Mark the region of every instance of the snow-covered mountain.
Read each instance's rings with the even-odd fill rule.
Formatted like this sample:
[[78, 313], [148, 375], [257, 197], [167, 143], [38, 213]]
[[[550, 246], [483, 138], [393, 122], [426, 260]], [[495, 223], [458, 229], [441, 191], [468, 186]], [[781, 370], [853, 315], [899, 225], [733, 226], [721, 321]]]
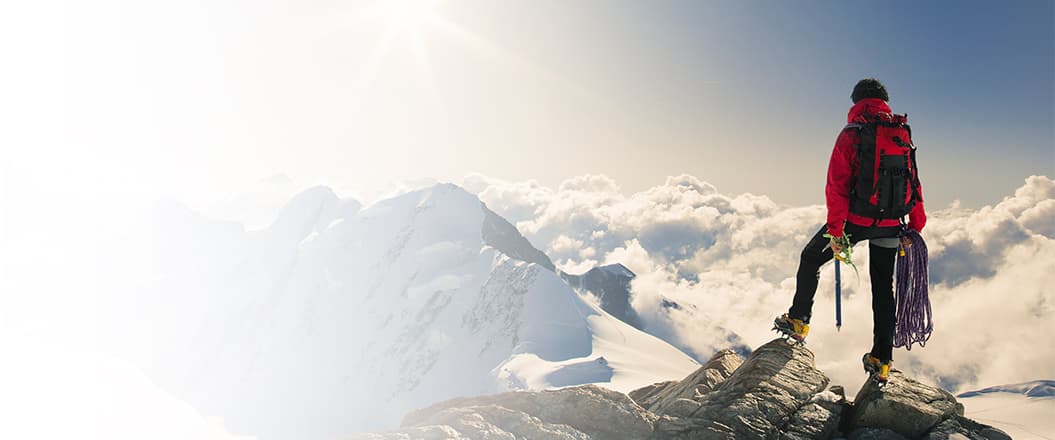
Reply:
[[637, 328], [642, 328], [639, 318], [631, 305], [630, 298], [630, 283], [636, 275], [622, 264], [613, 264], [595, 267], [584, 273], [577, 275], [560, 272], [560, 276], [575, 288], [590, 293], [598, 298], [603, 309], [623, 321]]
[[594, 383], [624, 392], [659, 381], [682, 378], [699, 365], [674, 347], [623, 322], [576, 294], [552, 269], [552, 262], [506, 221], [486, 208], [477, 197], [454, 185], [440, 184], [366, 206], [338, 197], [326, 187], [313, 188], [294, 197], [268, 229], [245, 232], [238, 224], [208, 220], [175, 204], [163, 207], [157, 215], [152, 266], [157, 274], [121, 307], [142, 312], [116, 330], [123, 338], [122, 351], [141, 365], [155, 380], [208, 415], [222, 417], [232, 432], [268, 439], [321, 439], [395, 427], [404, 412], [451, 397], [476, 395], [512, 389], [535, 389]]
[[1047, 439], [1055, 437], [1055, 420], [1051, 417], [1055, 412], [1055, 380], [1038, 380], [1017, 384], [996, 386], [974, 391], [962, 393], [957, 396], [964, 405], [966, 416], [1002, 429], [1016, 439]]
[[957, 397], [963, 398], [978, 397], [989, 395], [994, 395], [999, 393], [1019, 395], [1038, 398], [1049, 397], [1055, 397], [1055, 380], [1037, 380], [1023, 383], [990, 387], [975, 391], [961, 393]]

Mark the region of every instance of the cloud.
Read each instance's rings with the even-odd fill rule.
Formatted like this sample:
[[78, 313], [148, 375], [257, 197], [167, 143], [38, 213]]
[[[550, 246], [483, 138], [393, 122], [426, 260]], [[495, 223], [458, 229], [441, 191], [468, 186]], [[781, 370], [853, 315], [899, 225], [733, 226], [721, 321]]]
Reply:
[[466, 178], [465, 185], [476, 192], [488, 206], [512, 222], [535, 243], [544, 248], [562, 240], [578, 240], [602, 253], [621, 247], [629, 240], [634, 239], [652, 255], [670, 262], [684, 261], [695, 257], [699, 251], [716, 245], [719, 235], [738, 225], [739, 216], [754, 217], [769, 215], [777, 209], [777, 205], [764, 196], [745, 195], [729, 197], [718, 193], [714, 186], [687, 175], [671, 177], [662, 185], [628, 197], [621, 193], [617, 184], [605, 176], [585, 176], [565, 181], [555, 190], [544, 187], [533, 181], [512, 183], [475, 175]]
[[1015, 193], [993, 206], [986, 206], [974, 212], [966, 212], [958, 208], [939, 213], [928, 228], [928, 245], [931, 255], [932, 267], [931, 282], [939, 284], [959, 285], [977, 277], [989, 278], [995, 274], [1000, 262], [1004, 261], [1008, 252], [1017, 245], [1028, 243], [1041, 237], [1052, 238], [1055, 223], [1055, 185], [1051, 179], [1039, 176], [1031, 176]]
[[1034, 233], [1042, 235], [1048, 238], [1055, 238], [1055, 221], [1051, 221], [1055, 216], [1055, 199], [1048, 199], [1040, 202], [1035, 206], [1024, 211], [1019, 218], [1023, 226]]
[[[800, 249], [824, 222], [825, 208], [821, 205], [798, 207], [780, 206], [761, 194], [727, 195], [693, 175], [671, 176], [661, 185], [626, 196], [617, 183], [604, 176], [585, 176], [569, 180], [552, 189], [533, 182], [508, 182], [474, 175], [472, 188], [489, 207], [513, 221], [534, 244], [560, 253], [562, 267], [586, 268], [600, 254], [604, 263], [621, 262], [639, 275], [634, 281], [632, 304], [649, 330], [700, 358], [740, 341], [756, 346], [772, 338], [771, 319], [790, 305]], [[1032, 380], [1050, 375], [1055, 353], [1027, 335], [1055, 334], [1055, 293], [1045, 286], [1055, 285], [1055, 183], [1049, 177], [1031, 176], [1011, 195], [994, 205], [972, 210], [954, 205], [931, 213], [924, 235], [930, 250], [932, 300], [937, 331], [927, 348], [895, 352], [898, 367], [934, 382], [965, 387]], [[823, 268], [810, 341], [818, 362], [837, 382], [852, 387], [865, 380], [859, 364], [860, 355], [871, 346], [871, 318], [867, 246], [854, 253], [862, 273], [844, 277], [844, 327], [837, 333], [833, 326], [834, 290], [831, 264]], [[668, 307], [672, 300], [681, 307]]]

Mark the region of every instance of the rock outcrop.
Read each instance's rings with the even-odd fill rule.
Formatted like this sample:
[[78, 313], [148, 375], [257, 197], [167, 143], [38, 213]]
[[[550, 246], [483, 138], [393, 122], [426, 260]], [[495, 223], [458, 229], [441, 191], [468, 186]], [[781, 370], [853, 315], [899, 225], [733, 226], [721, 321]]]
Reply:
[[649, 390], [653, 387], [661, 386], [653, 392], [633, 397], [636, 391], [631, 393], [631, 398], [641, 406], [657, 414], [668, 414], [671, 409], [687, 407], [685, 403], [675, 404], [681, 400], [690, 400], [697, 403], [706, 395], [731, 376], [736, 369], [742, 365], [743, 359], [732, 350], [727, 349], [719, 352], [705, 364], [680, 382], [667, 382], [650, 386], [642, 389]]
[[963, 417], [963, 408], [949, 392], [916, 381], [895, 370], [887, 387], [880, 388], [869, 382], [858, 393], [854, 403], [848, 402], [841, 386], [828, 387], [830, 379], [815, 367], [812, 351], [778, 339], [761, 346], [745, 359], [732, 350], [722, 350], [696, 371], [680, 381], [660, 382], [625, 394], [590, 385], [535, 392], [519, 391], [487, 396], [453, 399], [407, 414], [399, 431], [376, 434], [362, 434], [352, 439], [388, 440], [403, 439], [653, 439], [768, 439], [791, 440], [844, 438], [866, 440], [935, 439], [956, 438], [999, 440], [1010, 439], [1004, 432]]
[[[789, 344], [778, 339], [764, 345], [756, 350], [726, 379], [697, 399], [681, 399], [675, 401], [676, 405], [661, 410], [660, 414], [669, 416], [658, 421], [656, 429], [661, 438], [708, 439], [756, 439], [781, 438], [781, 433], [799, 432], [805, 435], [815, 426], [830, 436], [838, 426], [840, 411], [828, 411], [821, 404], [835, 399], [814, 397], [825, 391], [829, 379], [813, 365], [813, 354], [806, 348]], [[802, 422], [801, 426], [792, 424], [797, 421]]]
[[953, 438], [958, 434], [964, 438], [997, 440], [1010, 439], [1008, 435], [997, 429], [963, 417], [964, 408], [953, 395], [942, 389], [926, 385], [906, 376], [898, 370], [893, 370], [888, 385], [881, 388], [868, 381], [857, 394], [850, 419], [850, 425], [861, 431], [882, 429], [895, 433], [902, 438], [935, 440]]
[[943, 421], [957, 415], [963, 415], [963, 407], [957, 403], [955, 397], [946, 391], [923, 384], [904, 376], [901, 372], [894, 370], [887, 386], [880, 388], [870, 381], [863, 386], [855, 399], [854, 411], [851, 420], [851, 425], [862, 428], [887, 428], [909, 438], [918, 438]]
[[625, 394], [592, 385], [536, 392], [518, 391], [478, 397], [453, 399], [407, 414], [402, 423], [404, 430], [382, 434], [365, 434], [352, 439], [391, 439], [422, 438], [425, 428], [437, 433], [436, 427], [453, 429], [458, 436], [438, 438], [567, 440], [574, 439], [646, 439], [651, 437], [657, 416], [636, 404]]
[[[1011, 440], [1010, 436], [1002, 431], [993, 427], [976, 422], [959, 415], [946, 419], [930, 430], [924, 438], [926, 440], [942, 440], [954, 438], [966, 438], [972, 440]], [[962, 437], [956, 437], [957, 434]]]

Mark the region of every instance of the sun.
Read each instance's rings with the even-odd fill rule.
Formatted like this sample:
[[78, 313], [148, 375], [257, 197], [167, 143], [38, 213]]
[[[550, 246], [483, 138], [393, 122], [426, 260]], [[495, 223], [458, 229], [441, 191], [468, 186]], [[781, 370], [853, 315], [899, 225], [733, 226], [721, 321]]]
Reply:
[[369, 87], [378, 76], [382, 62], [397, 45], [409, 48], [421, 77], [430, 82], [432, 81], [432, 70], [428, 45], [426, 40], [439, 23], [444, 21], [438, 10], [442, 0], [374, 0], [365, 12], [367, 20], [378, 24], [382, 30], [367, 62], [363, 87]]
[[363, 65], [356, 88], [363, 91], [372, 89], [377, 80], [385, 76], [383, 71], [387, 59], [401, 50], [409, 50], [418, 78], [425, 81], [434, 92], [436, 87], [430, 48], [430, 39], [439, 37], [485, 56], [512, 61], [529, 68], [533, 66], [487, 39], [461, 27], [444, 16], [443, 6], [446, 0], [372, 0], [367, 6], [354, 14], [354, 22], [371, 24], [371, 28], [379, 30], [375, 42]]
[[435, 18], [440, 0], [380, 0], [373, 5], [372, 12], [373, 16], [384, 23], [389, 32], [401, 33], [418, 31]]

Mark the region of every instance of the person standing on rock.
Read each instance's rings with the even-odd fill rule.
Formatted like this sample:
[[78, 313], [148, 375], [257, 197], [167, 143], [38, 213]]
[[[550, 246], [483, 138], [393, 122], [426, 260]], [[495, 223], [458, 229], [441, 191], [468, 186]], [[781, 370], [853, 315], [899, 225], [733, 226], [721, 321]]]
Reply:
[[[876, 79], [868, 78], [856, 83], [851, 95], [853, 105], [848, 112], [847, 125], [838, 136], [829, 163], [826, 188], [827, 221], [802, 250], [796, 278], [796, 290], [792, 305], [787, 313], [775, 319], [774, 328], [798, 343], [803, 343], [807, 334], [821, 266], [836, 257], [846, 262], [854, 244], [868, 239], [869, 247], [873, 319], [873, 347], [863, 357], [864, 369], [879, 383], [887, 380], [891, 363], [895, 324], [895, 303], [893, 291], [894, 264], [900, 237], [903, 247], [910, 244], [902, 235], [906, 228], [922, 232], [926, 219], [910, 129], [905, 115], [894, 115], [888, 105], [889, 95], [883, 84]], [[903, 219], [907, 215], [909, 219], [906, 226]]]

